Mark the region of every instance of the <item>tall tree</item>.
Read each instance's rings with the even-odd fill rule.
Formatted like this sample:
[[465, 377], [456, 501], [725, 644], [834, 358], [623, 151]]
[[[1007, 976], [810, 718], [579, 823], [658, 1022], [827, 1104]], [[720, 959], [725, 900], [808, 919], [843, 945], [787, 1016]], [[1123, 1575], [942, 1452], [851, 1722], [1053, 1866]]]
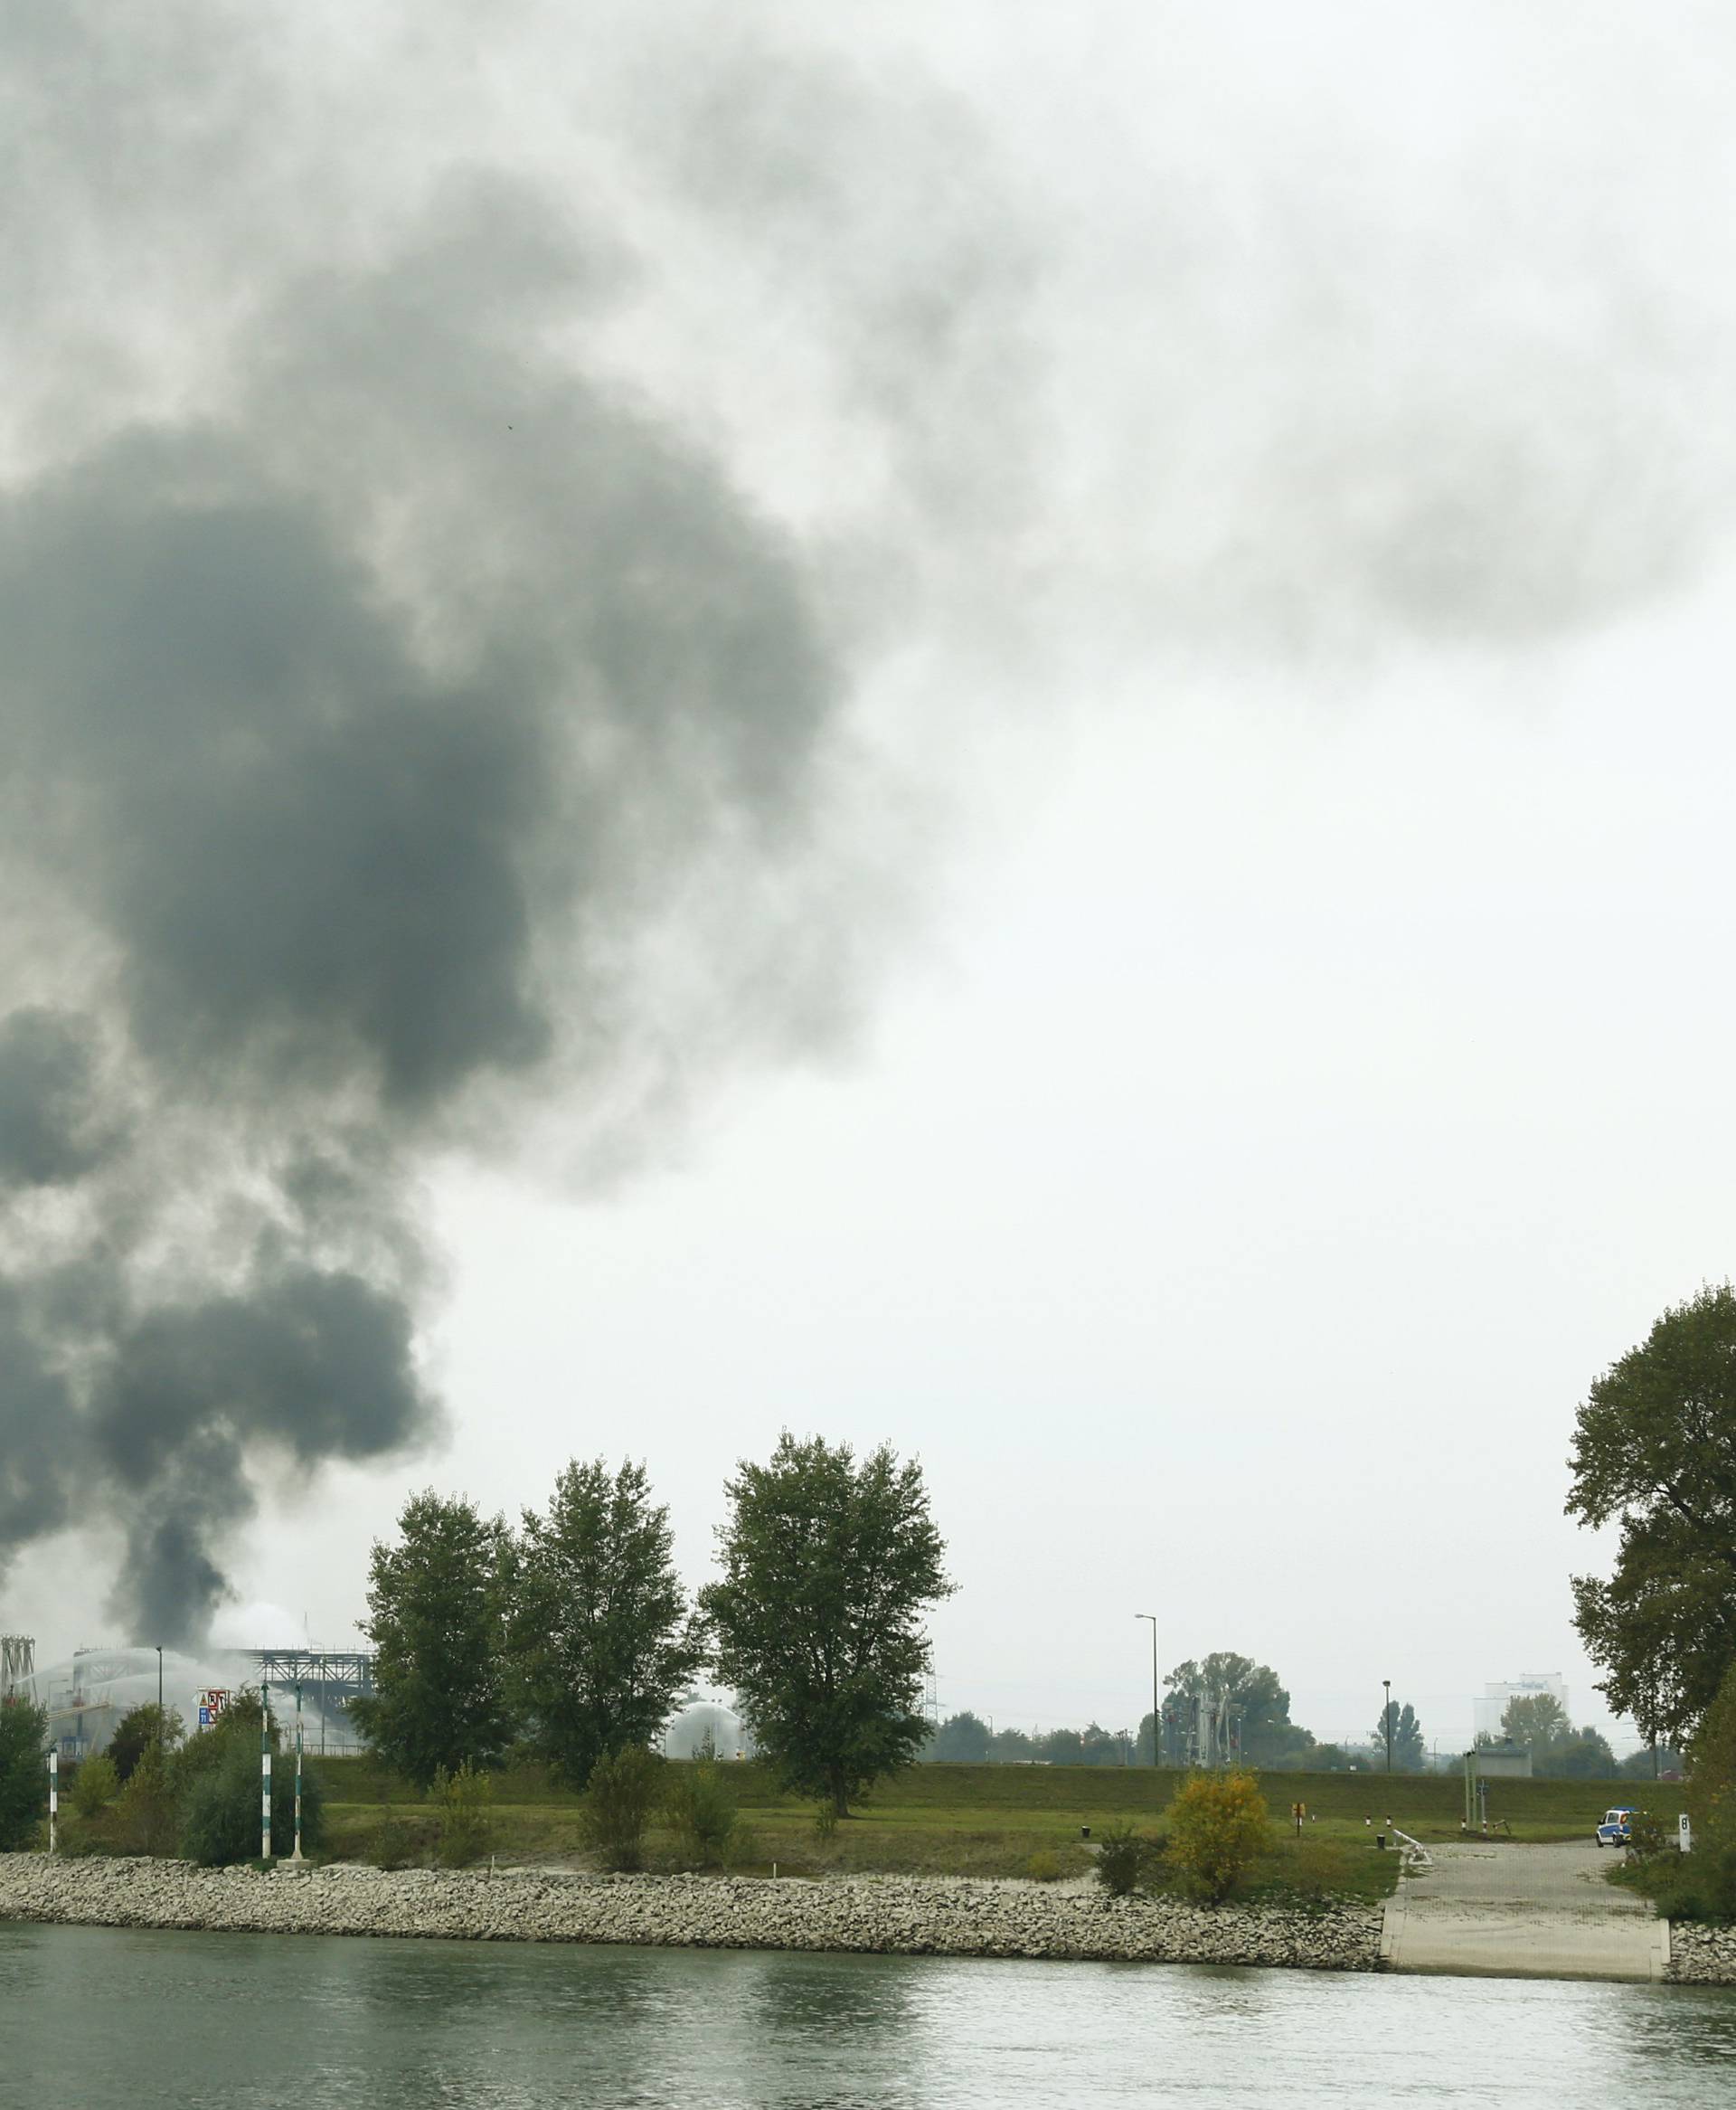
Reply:
[[986, 1723], [968, 1709], [949, 1717], [935, 1729], [921, 1755], [925, 1762], [985, 1764], [989, 1757], [991, 1732]]
[[920, 1468], [882, 1445], [857, 1463], [850, 1445], [829, 1446], [818, 1436], [799, 1442], [786, 1431], [768, 1464], [741, 1463], [726, 1488], [731, 1518], [717, 1532], [723, 1575], [700, 1594], [719, 1636], [718, 1671], [744, 1701], [759, 1745], [787, 1786], [827, 1799], [839, 1815], [847, 1815], [849, 1800], [878, 1778], [911, 1762], [929, 1732], [917, 1703], [931, 1657], [922, 1615], [951, 1590]]
[[15, 1852], [30, 1846], [47, 1812], [47, 1715], [43, 1708], [20, 1699], [0, 1701], [0, 1852]]
[[184, 1738], [184, 1725], [179, 1711], [168, 1708], [160, 1714], [155, 1701], [137, 1705], [121, 1717], [111, 1737], [107, 1750], [123, 1786], [129, 1778], [147, 1746], [161, 1745], [170, 1751], [178, 1748]]
[[504, 1618], [512, 1550], [503, 1520], [485, 1518], [467, 1499], [443, 1499], [429, 1489], [409, 1499], [399, 1519], [399, 1542], [373, 1545], [364, 1631], [376, 1648], [373, 1696], [351, 1701], [349, 1712], [373, 1749], [418, 1785], [429, 1785], [438, 1771], [496, 1765], [513, 1734], [506, 1687]]
[[1572, 1727], [1564, 1708], [1552, 1694], [1514, 1695], [1507, 1703], [1501, 1718], [1501, 1729], [1506, 1740], [1531, 1754], [1534, 1770], [1540, 1770], [1572, 1733]]
[[673, 1541], [666, 1508], [653, 1505], [645, 1466], [626, 1461], [613, 1475], [601, 1460], [571, 1462], [559, 1477], [546, 1516], [524, 1512], [509, 1629], [514, 1679], [534, 1738], [570, 1784], [583, 1789], [599, 1760], [627, 1746], [650, 1745], [706, 1660], [704, 1621], [691, 1608], [673, 1562]]
[[[1234, 1651], [1215, 1651], [1198, 1661], [1190, 1660], [1175, 1667], [1163, 1682], [1184, 1702], [1203, 1698], [1214, 1705], [1227, 1699], [1243, 1758], [1250, 1765], [1261, 1765], [1294, 1753], [1299, 1736], [1304, 1746], [1310, 1741], [1289, 1719], [1289, 1695], [1272, 1669]], [[1185, 1708], [1182, 1710], [1184, 1728], [1192, 1717]]]
[[1577, 1413], [1567, 1510], [1590, 1528], [1619, 1522], [1620, 1535], [1612, 1575], [1572, 1577], [1576, 1625], [1592, 1659], [1607, 1673], [1599, 1685], [1615, 1708], [1634, 1717], [1647, 1738], [1675, 1738], [1693, 1730], [1736, 1656], [1736, 1289], [1725, 1282], [1664, 1312], [1647, 1337], [1595, 1381]]
[[1587, 1726], [1570, 1732], [1553, 1747], [1543, 1770], [1551, 1777], [1609, 1780], [1617, 1777], [1619, 1770], [1609, 1742], [1594, 1727]]
[[1426, 1756], [1426, 1746], [1420, 1723], [1410, 1702], [1388, 1701], [1372, 1733], [1371, 1741], [1376, 1766], [1385, 1767], [1389, 1731], [1392, 1738], [1392, 1770], [1409, 1773], [1423, 1771]]

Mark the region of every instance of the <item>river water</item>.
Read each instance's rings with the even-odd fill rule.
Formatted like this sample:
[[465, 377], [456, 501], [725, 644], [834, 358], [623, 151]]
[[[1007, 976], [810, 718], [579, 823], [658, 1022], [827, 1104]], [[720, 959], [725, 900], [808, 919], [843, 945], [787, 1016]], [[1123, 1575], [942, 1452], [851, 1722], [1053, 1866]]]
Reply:
[[161, 2104], [227, 2110], [470, 2110], [667, 2105], [692, 2110], [898, 2110], [904, 2105], [1466, 2105], [1709, 2110], [1736, 2102], [1736, 1992], [1543, 1982], [1360, 1976], [1222, 1969], [183, 1934], [0, 1925], [0, 2104], [45, 2110], [153, 2110]]

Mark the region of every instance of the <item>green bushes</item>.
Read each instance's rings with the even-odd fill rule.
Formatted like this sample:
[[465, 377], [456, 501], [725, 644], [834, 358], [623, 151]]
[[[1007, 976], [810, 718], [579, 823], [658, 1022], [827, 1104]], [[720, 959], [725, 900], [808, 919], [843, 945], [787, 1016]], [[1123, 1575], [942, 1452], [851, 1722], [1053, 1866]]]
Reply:
[[409, 1825], [389, 1806], [382, 1812], [380, 1820], [369, 1841], [368, 1857], [372, 1863], [383, 1870], [398, 1870], [409, 1866], [413, 1857], [414, 1844]]
[[[231, 1705], [218, 1723], [176, 1751], [170, 1766], [170, 1785], [178, 1817], [180, 1850], [184, 1858], [212, 1867], [259, 1859], [261, 1843], [261, 1802], [260, 1703], [247, 1695]], [[272, 1774], [272, 1848], [275, 1855], [287, 1855], [294, 1840], [295, 1769], [293, 1754], [283, 1751], [282, 1732], [275, 1721], [271, 1725]], [[316, 1781], [309, 1774], [303, 1778], [302, 1840], [304, 1852], [317, 1847], [323, 1828], [323, 1799]], [[128, 1794], [151, 1760], [147, 1751], [127, 1785]]]
[[1124, 1824], [1109, 1826], [1103, 1830], [1093, 1868], [1098, 1880], [1111, 1897], [1127, 1897], [1157, 1868], [1164, 1855], [1165, 1843]]
[[644, 1834], [664, 1794], [664, 1763], [641, 1746], [629, 1746], [598, 1761], [592, 1771], [580, 1810], [581, 1831], [588, 1845], [599, 1855], [607, 1869], [628, 1873], [644, 1867]]
[[733, 1796], [720, 1767], [708, 1757], [683, 1766], [665, 1768], [669, 1779], [664, 1800], [664, 1812], [676, 1858], [684, 1865], [702, 1868], [726, 1866], [732, 1857], [737, 1826], [737, 1812]]
[[25, 1702], [13, 1701], [0, 1706], [0, 1851], [19, 1851], [33, 1846], [46, 1815], [48, 1784], [46, 1746], [47, 1717], [43, 1709]]
[[112, 1812], [101, 1821], [108, 1850], [127, 1854], [163, 1856], [177, 1850], [179, 1828], [175, 1787], [171, 1777], [169, 1755], [162, 1744], [153, 1741], [141, 1749]]
[[1721, 1922], [1736, 1921], [1736, 1665], [1731, 1666], [1690, 1745], [1692, 1769], [1685, 1799], [1693, 1828], [1692, 1850], [1686, 1855], [1662, 1851], [1638, 1871], [1638, 1883], [1650, 1893], [1660, 1914], [1672, 1918]]
[[1169, 1809], [1168, 1860], [1178, 1888], [1188, 1897], [1205, 1903], [1221, 1903], [1250, 1875], [1269, 1846], [1272, 1835], [1267, 1807], [1256, 1779], [1249, 1772], [1192, 1774], [1178, 1791]]
[[489, 1850], [492, 1830], [493, 1782], [490, 1776], [475, 1769], [467, 1762], [452, 1773], [439, 1768], [429, 1795], [438, 1811], [437, 1859], [442, 1867], [456, 1868], [472, 1865]]
[[113, 1761], [106, 1754], [97, 1754], [81, 1761], [72, 1783], [70, 1799], [71, 1808], [80, 1819], [87, 1821], [98, 1819], [118, 1799], [120, 1790], [120, 1780]]
[[1669, 1853], [1642, 1871], [1640, 1880], [1660, 1915], [1670, 1919], [1722, 1923], [1736, 1920], [1736, 1840], [1716, 1833], [1697, 1839], [1690, 1854]]

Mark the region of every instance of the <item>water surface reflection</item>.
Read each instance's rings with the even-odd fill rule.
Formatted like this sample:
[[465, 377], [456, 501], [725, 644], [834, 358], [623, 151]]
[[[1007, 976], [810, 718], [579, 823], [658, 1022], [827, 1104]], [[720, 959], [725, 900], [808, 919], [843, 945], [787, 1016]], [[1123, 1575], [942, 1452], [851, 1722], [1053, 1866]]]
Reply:
[[0, 1925], [0, 2102], [252, 2110], [448, 2105], [509, 2110], [571, 2104], [742, 2110], [899, 2110], [907, 2105], [1211, 2105], [1308, 2110], [1308, 2105], [1571, 2105], [1573, 2110], [1709, 2110], [1736, 2099], [1736, 1992], [1536, 1982], [1361, 1977], [1136, 1966], [231, 1936]]

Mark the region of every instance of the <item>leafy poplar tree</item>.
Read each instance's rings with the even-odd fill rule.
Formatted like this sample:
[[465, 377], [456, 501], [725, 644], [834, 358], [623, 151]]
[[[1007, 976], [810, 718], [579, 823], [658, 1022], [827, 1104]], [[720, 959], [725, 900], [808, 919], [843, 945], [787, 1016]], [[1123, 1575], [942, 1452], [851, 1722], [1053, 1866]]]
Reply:
[[653, 1740], [706, 1659], [704, 1621], [690, 1605], [675, 1567], [666, 1508], [653, 1505], [646, 1468], [627, 1461], [614, 1475], [602, 1460], [571, 1462], [559, 1477], [546, 1517], [525, 1511], [517, 1552], [510, 1632], [516, 1688], [535, 1738], [562, 1775], [574, 1786], [584, 1788], [599, 1759]]
[[931, 1656], [922, 1618], [928, 1605], [951, 1593], [920, 1468], [882, 1445], [857, 1463], [849, 1445], [831, 1447], [817, 1436], [799, 1443], [786, 1431], [768, 1465], [742, 1462], [726, 1489], [732, 1514], [717, 1534], [724, 1575], [700, 1594], [718, 1633], [718, 1675], [739, 1694], [760, 1748], [788, 1787], [826, 1799], [839, 1816], [847, 1815], [850, 1797], [914, 1758], [929, 1731], [917, 1703]]
[[0, 1852], [20, 1851], [33, 1843], [37, 1830], [46, 1817], [48, 1792], [47, 1755], [47, 1716], [42, 1708], [14, 1698], [0, 1704]]
[[1649, 1739], [1675, 1738], [1694, 1728], [1736, 1657], [1736, 1288], [1713, 1285], [1659, 1318], [1646, 1341], [1621, 1358], [1592, 1386], [1576, 1417], [1568, 1510], [1591, 1528], [1619, 1522], [1619, 1543], [1612, 1575], [1573, 1577], [1574, 1622], [1592, 1659], [1607, 1672], [1599, 1686], [1618, 1711], [1631, 1715]]
[[512, 1549], [502, 1520], [485, 1519], [471, 1501], [442, 1499], [430, 1490], [410, 1498], [400, 1518], [398, 1544], [374, 1543], [370, 1562], [369, 1618], [363, 1627], [376, 1649], [373, 1696], [351, 1702], [350, 1712], [372, 1746], [395, 1769], [425, 1788], [440, 1770], [495, 1765], [510, 1739], [513, 1725], [507, 1701], [503, 1612]]
[[1388, 1701], [1370, 1736], [1376, 1765], [1384, 1766], [1390, 1728], [1392, 1769], [1397, 1772], [1414, 1773], [1424, 1769], [1427, 1753], [1422, 1727], [1410, 1702]]

